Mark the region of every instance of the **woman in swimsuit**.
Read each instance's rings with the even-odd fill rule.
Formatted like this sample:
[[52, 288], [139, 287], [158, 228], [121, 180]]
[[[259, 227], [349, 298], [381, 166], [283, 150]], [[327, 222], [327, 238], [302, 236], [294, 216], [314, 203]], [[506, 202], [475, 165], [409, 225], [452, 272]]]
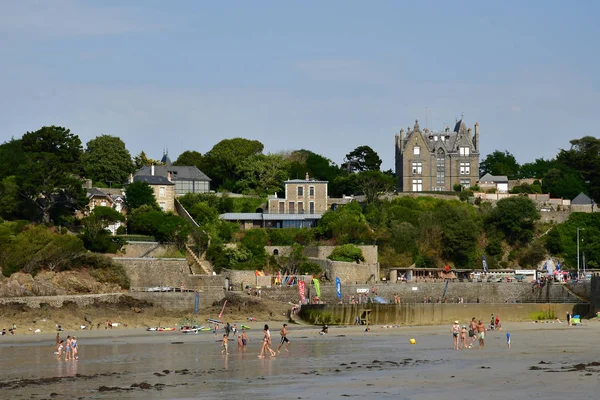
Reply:
[[77, 354], [78, 354], [77, 340], [75, 336], [74, 335], [71, 341], [72, 353], [72, 359], [77, 360], [78, 358]]
[[453, 337], [454, 344], [454, 348], [455, 350], [459, 350], [458, 344], [459, 342], [459, 340], [460, 326], [458, 321], [454, 321], [454, 323], [451, 330]]

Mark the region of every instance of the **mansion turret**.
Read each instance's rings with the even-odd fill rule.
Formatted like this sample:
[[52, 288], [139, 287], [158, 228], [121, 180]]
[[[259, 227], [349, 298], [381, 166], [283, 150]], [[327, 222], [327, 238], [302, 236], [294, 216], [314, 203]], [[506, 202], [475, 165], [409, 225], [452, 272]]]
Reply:
[[442, 132], [434, 132], [427, 129], [421, 130], [417, 120], [412, 130], [408, 127], [406, 134], [402, 128], [395, 138], [395, 152], [396, 174], [398, 178], [398, 191], [407, 192], [436, 191], [452, 191], [455, 184], [459, 184], [466, 188], [475, 185], [479, 177], [479, 126], [477, 122], [474, 127], [474, 132], [461, 120], [456, 123], [453, 132], [448, 127]]

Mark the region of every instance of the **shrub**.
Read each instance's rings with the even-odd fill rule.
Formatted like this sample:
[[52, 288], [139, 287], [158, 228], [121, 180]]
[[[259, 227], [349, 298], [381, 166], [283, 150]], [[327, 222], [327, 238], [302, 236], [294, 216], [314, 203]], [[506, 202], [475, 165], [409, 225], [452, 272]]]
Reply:
[[316, 275], [322, 272], [320, 265], [316, 263], [312, 262], [304, 262], [299, 266], [298, 271], [298, 273], [304, 275], [302, 274]]
[[334, 249], [328, 258], [333, 261], [356, 262], [365, 261], [364, 257], [360, 248], [352, 244], [344, 244], [346, 245], [339, 246]]
[[87, 268], [91, 276], [93, 277], [98, 281], [104, 283], [116, 284], [125, 289], [130, 289], [130, 280], [125, 271], [124, 267], [120, 264], [114, 261], [109, 257], [103, 255], [91, 253], [86, 253], [76, 259], [75, 265], [81, 268]]

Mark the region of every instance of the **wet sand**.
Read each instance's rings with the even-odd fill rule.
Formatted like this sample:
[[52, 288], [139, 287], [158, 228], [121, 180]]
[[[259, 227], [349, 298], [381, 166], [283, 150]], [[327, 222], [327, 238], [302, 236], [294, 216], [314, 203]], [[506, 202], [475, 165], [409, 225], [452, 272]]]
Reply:
[[[139, 399], [143, 398], [184, 399], [242, 398], [253, 399], [324, 399], [353, 397], [379, 399], [468, 399], [493, 398], [595, 399], [600, 370], [600, 346], [596, 345], [600, 332], [600, 322], [584, 320], [584, 326], [572, 327], [561, 324], [506, 323], [504, 332], [488, 332], [485, 348], [454, 351], [449, 326], [386, 328], [374, 326], [368, 334], [358, 327], [331, 327], [328, 335], [320, 336], [318, 327], [290, 326], [290, 353], [283, 352], [273, 359], [258, 359], [262, 324], [253, 323], [246, 353], [238, 352], [236, 342], [230, 341], [229, 356], [221, 355], [221, 332], [217, 338], [211, 332], [189, 335], [173, 332], [148, 332], [138, 329], [120, 329], [61, 333], [61, 337], [75, 333], [81, 348], [79, 361], [57, 361], [54, 355], [54, 334], [0, 337], [0, 397], [44, 399]], [[274, 343], [279, 337], [280, 322], [271, 325]], [[505, 332], [511, 332], [512, 348], [507, 350]], [[416, 346], [409, 343], [410, 337], [417, 340]]]

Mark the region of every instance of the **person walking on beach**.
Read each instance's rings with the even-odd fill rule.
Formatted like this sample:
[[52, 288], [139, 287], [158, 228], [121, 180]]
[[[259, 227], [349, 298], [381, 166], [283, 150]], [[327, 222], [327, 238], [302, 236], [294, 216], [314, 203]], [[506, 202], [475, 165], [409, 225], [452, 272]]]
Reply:
[[240, 333], [237, 338], [238, 352], [243, 350], [243, 345], [241, 335]]
[[507, 346], [510, 350], [511, 346], [511, 336], [509, 332], [507, 332], [506, 335], [507, 342]]
[[247, 338], [247, 334], [245, 328], [242, 328], [242, 333], [241, 337], [242, 341], [243, 351], [246, 351], [246, 347], [248, 339]]
[[485, 331], [485, 327], [482, 321], [480, 319], [476, 327], [478, 335], [479, 342], [479, 346], [483, 348], [484, 347]]
[[469, 328], [469, 336], [471, 339], [471, 341], [468, 347], [472, 349], [474, 344], [477, 339], [477, 330], [476, 325], [477, 327], [476, 319], [477, 318], [473, 317], [470, 323]]
[[269, 352], [271, 357], [275, 357], [276, 353], [272, 350], [270, 346], [271, 344], [271, 337], [268, 325], [264, 324], [264, 335], [263, 342], [260, 355], [259, 354], [258, 358], [264, 358], [266, 350], [267, 351]]
[[455, 320], [453, 325], [452, 326], [451, 331], [453, 338], [454, 346], [454, 350], [459, 350], [459, 340], [460, 326], [458, 320]]
[[222, 355], [224, 352], [227, 356], [229, 354], [228, 351], [228, 339], [227, 334], [223, 334], [222, 347], [223, 347], [222, 351]]
[[280, 350], [284, 343], [286, 344], [285, 351], [288, 352], [290, 343], [289, 339], [287, 337], [287, 324], [283, 324], [282, 330], [280, 331], [281, 339], [280, 345], [278, 346], [277, 353], [280, 353]]

